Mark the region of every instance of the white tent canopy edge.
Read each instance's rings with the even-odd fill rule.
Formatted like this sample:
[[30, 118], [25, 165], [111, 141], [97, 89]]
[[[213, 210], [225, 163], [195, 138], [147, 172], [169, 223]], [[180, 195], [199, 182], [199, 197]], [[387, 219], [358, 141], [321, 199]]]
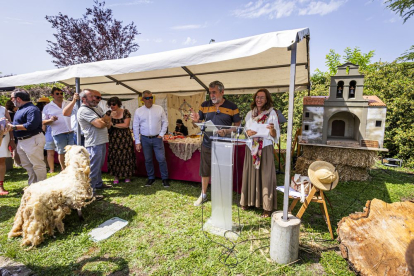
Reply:
[[81, 64], [53, 70], [42, 71], [2, 78], [0, 78], [0, 87], [16, 86], [52, 82], [60, 82], [70, 86], [75, 86], [75, 79], [80, 77], [80, 89], [87, 88], [98, 90], [104, 95], [119, 95], [132, 96], [148, 89], [155, 93], [166, 93], [199, 92], [208, 90], [208, 85], [211, 81], [219, 80], [225, 84], [226, 94], [250, 94], [262, 87], [268, 88], [272, 93], [288, 92], [290, 69], [290, 52], [287, 48], [297, 41], [297, 51], [296, 90], [304, 90], [309, 88], [309, 47], [308, 43], [310, 33], [308, 28], [300, 29], [274, 32], [228, 41], [158, 53], [115, 60], [110, 60]]

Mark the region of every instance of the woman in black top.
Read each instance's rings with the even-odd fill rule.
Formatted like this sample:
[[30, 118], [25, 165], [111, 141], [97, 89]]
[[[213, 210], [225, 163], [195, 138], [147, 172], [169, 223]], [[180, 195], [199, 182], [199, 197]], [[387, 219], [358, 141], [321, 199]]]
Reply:
[[185, 126], [184, 125], [182, 120], [181, 119], [177, 119], [176, 124], [175, 133], [174, 131], [175, 135], [180, 135], [187, 136], [188, 134], [188, 128]]

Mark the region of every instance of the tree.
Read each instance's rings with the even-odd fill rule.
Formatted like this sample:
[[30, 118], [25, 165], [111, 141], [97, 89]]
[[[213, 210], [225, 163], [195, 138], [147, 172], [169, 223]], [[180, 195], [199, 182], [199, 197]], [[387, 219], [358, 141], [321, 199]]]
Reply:
[[341, 55], [336, 53], [332, 48], [329, 52], [325, 57], [326, 60], [325, 63], [328, 68], [330, 75], [335, 75], [337, 71], [337, 67], [342, 63], [340, 61]]
[[414, 0], [388, 0], [384, 3], [388, 4], [387, 7], [398, 14], [404, 19], [404, 23], [412, 16], [414, 15]]
[[[397, 13], [403, 18], [404, 18], [404, 23], [412, 16], [414, 15], [414, 0], [388, 0], [384, 3], [388, 3], [387, 7], [393, 11]], [[405, 52], [398, 60], [401, 61], [407, 61], [414, 60], [414, 44], [410, 49]]]
[[336, 53], [332, 48], [326, 56], [326, 60], [325, 64], [328, 66], [329, 72], [331, 76], [337, 74], [337, 67], [342, 64], [348, 62], [355, 64], [360, 66], [360, 70], [366, 70], [371, 61], [371, 60], [374, 55], [375, 51], [370, 51], [366, 54], [362, 53], [359, 47], [355, 47], [354, 50], [349, 47], [344, 49], [345, 54], [343, 57], [344, 61], [341, 63], [341, 55]]
[[405, 51], [398, 59], [398, 61], [414, 61], [414, 45], [412, 46], [411, 46], [409, 50]]
[[58, 68], [76, 64], [112, 59], [126, 58], [133, 52], [138, 51], [139, 45], [134, 42], [135, 36], [139, 34], [133, 22], [123, 27], [121, 21], [112, 18], [112, 9], [105, 9], [105, 2], [99, 2], [99, 0], [94, 0], [94, 4], [93, 8], [87, 8], [87, 12], [79, 19], [75, 19], [61, 13], [57, 16], [46, 16], [46, 20], [51, 23], [53, 28], [58, 32], [54, 34], [56, 42], [47, 40], [48, 46], [47, 52], [54, 58], [53, 62]]
[[390, 63], [376, 63], [370, 66], [371, 70], [364, 71], [365, 76], [364, 89], [364, 94], [369, 95], [376, 95], [386, 103], [387, 107], [387, 113], [384, 146], [389, 149], [388, 156], [402, 158], [405, 162], [405, 166], [414, 168], [414, 113], [412, 107], [414, 103], [414, 62], [405, 62], [401, 63], [394, 62]]

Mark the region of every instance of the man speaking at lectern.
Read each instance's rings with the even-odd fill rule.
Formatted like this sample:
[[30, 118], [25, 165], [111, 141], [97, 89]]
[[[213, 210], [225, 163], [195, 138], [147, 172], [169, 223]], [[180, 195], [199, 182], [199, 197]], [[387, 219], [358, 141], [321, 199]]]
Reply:
[[[224, 98], [224, 85], [219, 81], [212, 81], [209, 86], [209, 90], [210, 100], [206, 101], [202, 103], [198, 112], [192, 111], [190, 116], [194, 124], [195, 123], [206, 122], [211, 120], [214, 125], [236, 126], [240, 126], [241, 122], [241, 119], [238, 108], [235, 104], [229, 101]], [[207, 189], [211, 174], [211, 153], [212, 143], [210, 138], [204, 134], [201, 148], [200, 169], [200, 175], [202, 178], [202, 191], [200, 197], [194, 202], [194, 206], [200, 206], [203, 202], [207, 201]]]

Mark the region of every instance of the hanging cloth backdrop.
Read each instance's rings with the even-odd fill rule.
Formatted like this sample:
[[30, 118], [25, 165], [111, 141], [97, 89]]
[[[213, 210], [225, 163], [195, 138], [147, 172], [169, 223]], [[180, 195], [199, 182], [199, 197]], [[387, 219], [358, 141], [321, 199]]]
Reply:
[[[184, 124], [188, 129], [189, 135], [193, 135], [199, 133], [200, 129], [192, 124], [190, 117], [189, 119], [190, 108], [193, 108], [197, 113], [201, 104], [205, 99], [206, 95], [205, 91], [200, 93], [195, 93], [187, 94], [183, 95], [182, 93], [178, 95], [176, 94], [168, 94], [167, 97], [168, 117], [169, 123], [169, 127], [168, 125], [169, 132], [174, 132], [176, 125], [176, 119], [182, 119]], [[185, 119], [188, 115], [187, 120]]]

